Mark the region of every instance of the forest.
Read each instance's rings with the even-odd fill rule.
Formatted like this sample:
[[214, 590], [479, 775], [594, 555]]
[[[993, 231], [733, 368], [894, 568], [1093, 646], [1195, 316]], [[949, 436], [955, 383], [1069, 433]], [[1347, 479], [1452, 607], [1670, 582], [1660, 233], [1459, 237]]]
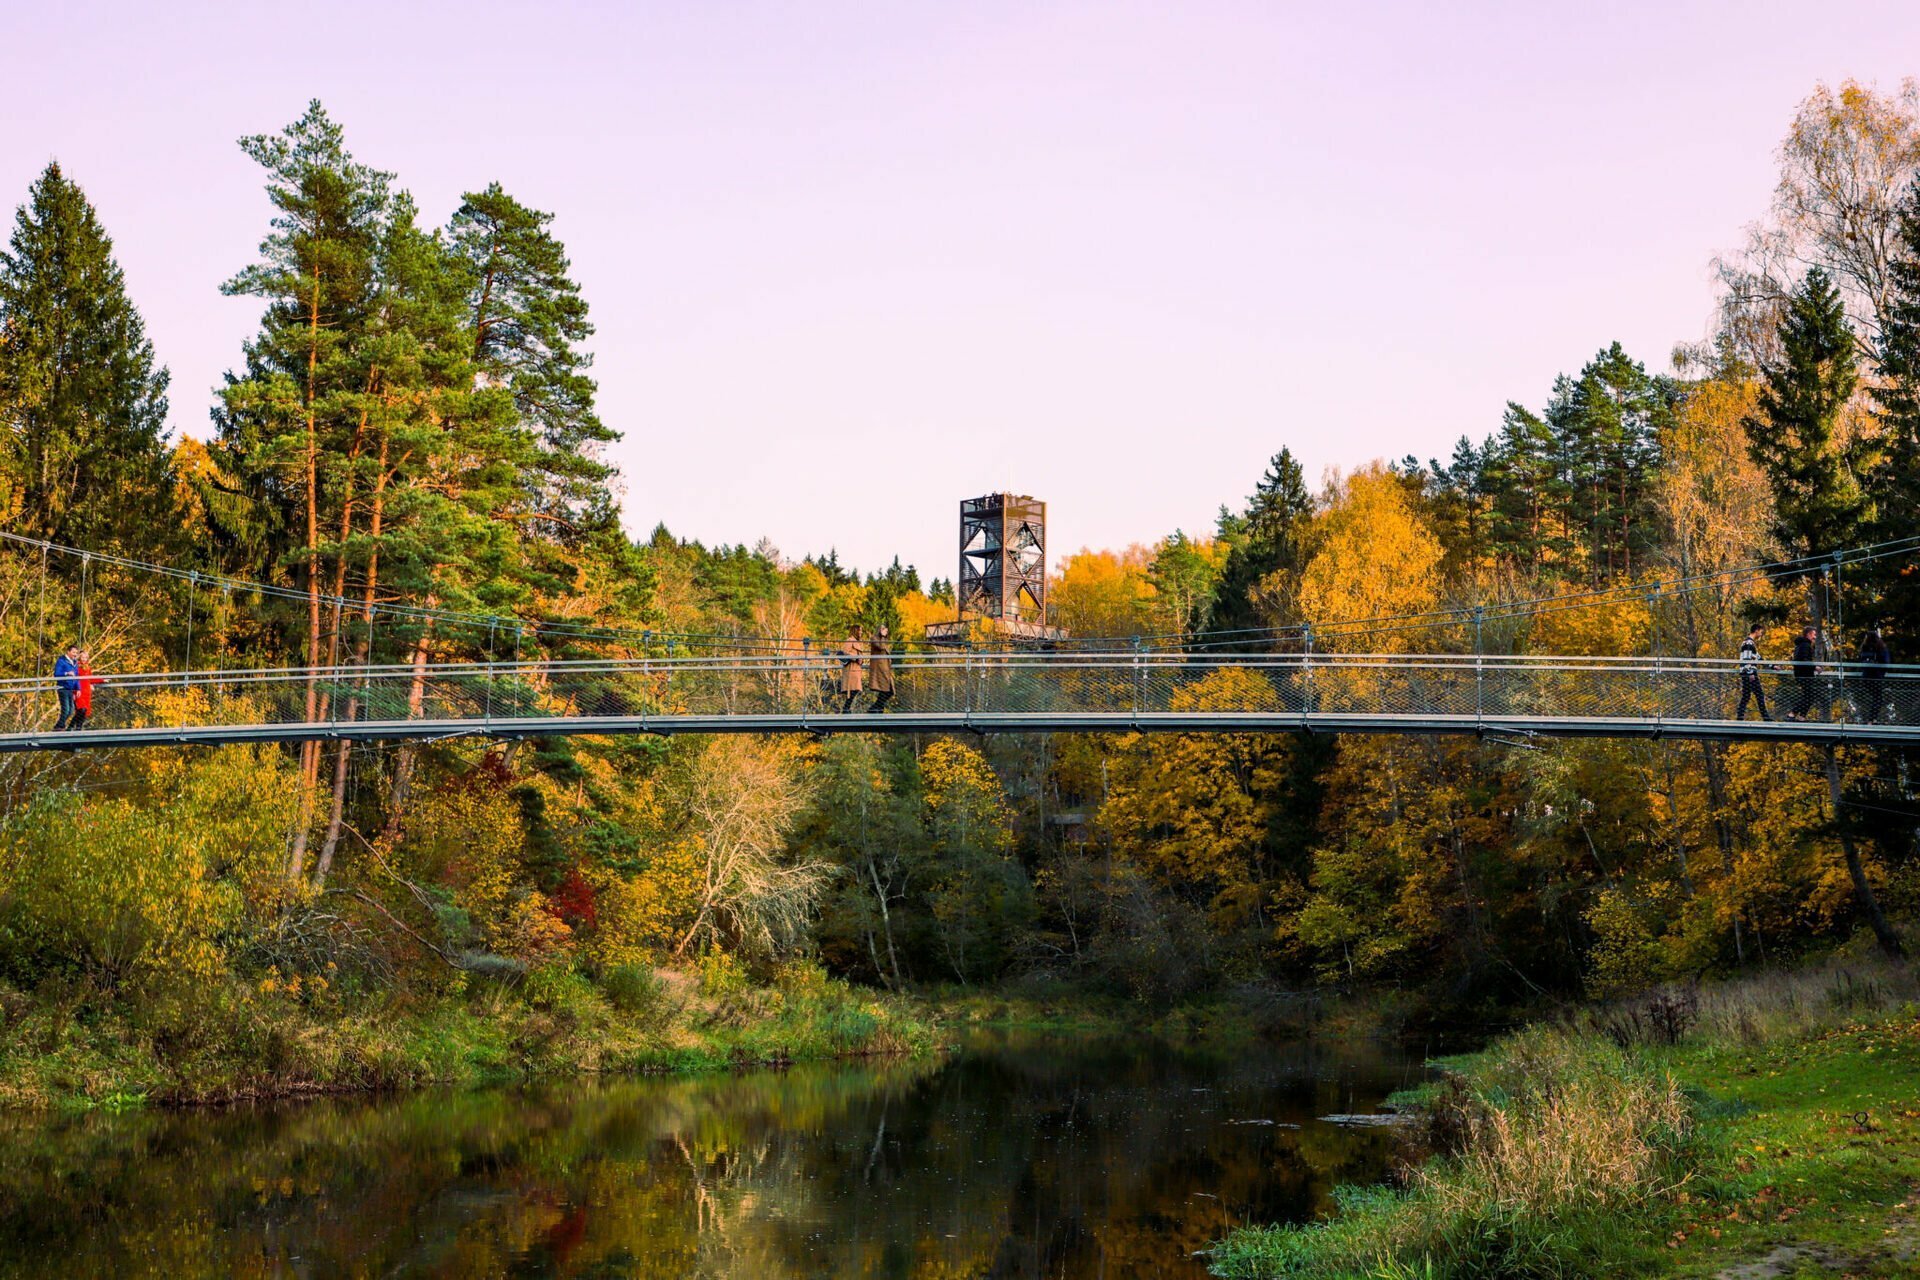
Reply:
[[[1481, 1018], [1848, 949], [1903, 954], [1920, 899], [1920, 807], [1911, 751], [1668, 741], [1540, 741], [1232, 735], [922, 738], [845, 734], [818, 740], [732, 737], [262, 746], [0, 757], [0, 1020], [36, 1028], [42, 1058], [77, 1026], [165, 1059], [272, 1024], [289, 1044], [314, 1027], [455, 1008], [619, 1017], [684, 987], [762, 1011], [799, 992], [870, 1023], [895, 995], [953, 988], [1075, 992], [1157, 1008], [1225, 995], [1398, 993], [1410, 1019]], [[474, 188], [443, 222], [424, 213], [394, 175], [362, 163], [318, 101], [282, 131], [242, 139], [274, 209], [254, 256], [208, 287], [259, 300], [259, 326], [225, 375], [204, 438], [167, 433], [169, 384], [114, 258], [108, 226], [139, 211], [94, 209], [78, 175], [51, 164], [20, 203], [0, 273], [0, 667], [43, 676], [66, 641], [83, 636], [101, 671], [463, 661], [496, 654], [627, 656], [840, 640], [852, 624], [888, 625], [905, 651], [954, 611], [952, 586], [898, 562], [856, 571], [831, 549], [690, 542], [620, 506], [606, 447], [650, 428], [599, 417], [588, 300], [547, 214], [495, 183]], [[1774, 662], [1813, 624], [1833, 659], [1852, 658], [1868, 622], [1883, 622], [1897, 663], [1920, 656], [1920, 420], [1920, 95], [1844, 85], [1809, 96], [1790, 122], [1774, 201], [1715, 268], [1721, 302], [1700, 342], [1633, 354], [1606, 336], [1437, 459], [1368, 460], [1312, 480], [1278, 427], [1271, 464], [1211, 527], [1062, 557], [1050, 588], [1053, 620], [1081, 639], [1155, 637], [1227, 654], [1319, 642], [1349, 650], [1733, 657], [1751, 624]], [[1357, 624], [1480, 609], [1485, 629]], [[34, 1099], [18, 1056], [0, 1062], [0, 1098]], [[257, 1086], [320, 1069], [268, 1054]], [[1837, 574], [1827, 556], [1884, 547]]]

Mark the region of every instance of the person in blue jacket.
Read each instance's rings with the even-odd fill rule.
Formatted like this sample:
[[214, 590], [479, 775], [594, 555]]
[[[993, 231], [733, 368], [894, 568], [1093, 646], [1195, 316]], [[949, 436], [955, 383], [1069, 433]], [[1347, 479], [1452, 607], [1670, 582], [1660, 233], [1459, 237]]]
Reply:
[[62, 655], [56, 661], [53, 672], [59, 700], [59, 716], [54, 727], [55, 731], [65, 730], [75, 718], [76, 700], [80, 687], [78, 658], [80, 653], [78, 642], [69, 644]]

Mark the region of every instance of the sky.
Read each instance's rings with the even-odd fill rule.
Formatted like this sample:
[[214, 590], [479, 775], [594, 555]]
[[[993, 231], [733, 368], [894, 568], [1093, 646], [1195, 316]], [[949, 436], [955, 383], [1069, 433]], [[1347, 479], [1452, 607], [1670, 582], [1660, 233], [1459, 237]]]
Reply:
[[1446, 456], [1457, 437], [1493, 431], [1508, 400], [1540, 404], [1554, 379], [1614, 340], [1659, 371], [1676, 343], [1704, 337], [1714, 301], [1709, 262], [1766, 211], [1791, 113], [1818, 83], [1854, 78], [1889, 90], [1920, 70], [1920, 5], [1908, 3], [1214, 3], [577, 3], [91, 4], [13, 2], [0, 27], [0, 201], [13, 206], [53, 158], [96, 204], [172, 382], [172, 429], [204, 437], [214, 389], [259, 320], [258, 300], [222, 297], [219, 284], [253, 259], [271, 211], [238, 137], [281, 129], [319, 97], [361, 161], [392, 171], [436, 223], [490, 180], [554, 217], [598, 329], [591, 345], [629, 530], [818, 553], [870, 570], [899, 556], [932, 577], [954, 574], [958, 500], [1006, 488], [1048, 501], [1053, 554], [1210, 530], [1221, 503], [1240, 505], [1277, 449], [1291, 447], [1312, 476], [1379, 458]]

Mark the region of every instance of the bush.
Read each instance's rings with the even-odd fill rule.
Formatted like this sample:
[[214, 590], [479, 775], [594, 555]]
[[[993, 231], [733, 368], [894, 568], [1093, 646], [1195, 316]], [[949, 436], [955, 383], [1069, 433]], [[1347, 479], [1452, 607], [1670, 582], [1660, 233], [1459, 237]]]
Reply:
[[609, 969], [600, 978], [601, 989], [615, 1009], [630, 1018], [650, 1024], [660, 1019], [666, 1012], [667, 986], [650, 967], [642, 964], [624, 964]]
[[732, 954], [718, 949], [708, 949], [701, 954], [697, 963], [701, 993], [711, 999], [722, 1000], [738, 995], [749, 985], [747, 971]]

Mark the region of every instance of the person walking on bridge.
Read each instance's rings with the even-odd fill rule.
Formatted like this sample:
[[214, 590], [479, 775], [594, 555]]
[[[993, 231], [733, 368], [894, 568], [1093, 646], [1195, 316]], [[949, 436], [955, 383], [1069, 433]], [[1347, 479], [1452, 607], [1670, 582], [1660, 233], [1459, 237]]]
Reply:
[[841, 667], [839, 687], [842, 696], [841, 713], [850, 712], [853, 704], [864, 688], [863, 660], [866, 650], [863, 640], [862, 628], [856, 624], [850, 630], [850, 634], [841, 648]]
[[83, 649], [77, 653], [75, 679], [74, 710], [68, 726], [70, 730], [81, 730], [91, 717], [93, 688], [102, 682], [94, 676], [90, 661], [90, 651]]
[[1754, 623], [1740, 645], [1738, 658], [1739, 686], [1740, 690], [1735, 719], [1743, 721], [1750, 700], [1756, 704], [1759, 717], [1763, 722], [1771, 720], [1767, 707], [1764, 689], [1760, 677], [1759, 638], [1763, 630], [1762, 624]]
[[78, 672], [79, 646], [77, 641], [69, 644], [56, 661], [53, 672], [59, 703], [59, 714], [54, 728], [56, 732], [68, 729], [75, 713], [76, 701], [80, 686]]
[[894, 681], [891, 663], [890, 628], [881, 624], [871, 644], [867, 675], [867, 682], [876, 696], [868, 711], [875, 713], [883, 713], [894, 695]]
[[1892, 655], [1878, 624], [1870, 628], [1862, 642], [1857, 657], [1860, 667], [1860, 714], [1865, 723], [1878, 723], [1885, 705], [1884, 678]]
[[1787, 717], [1798, 722], [1812, 718], [1817, 697], [1818, 651], [1816, 627], [1808, 625], [1795, 640], [1792, 653], [1791, 670], [1795, 683], [1795, 706]]

